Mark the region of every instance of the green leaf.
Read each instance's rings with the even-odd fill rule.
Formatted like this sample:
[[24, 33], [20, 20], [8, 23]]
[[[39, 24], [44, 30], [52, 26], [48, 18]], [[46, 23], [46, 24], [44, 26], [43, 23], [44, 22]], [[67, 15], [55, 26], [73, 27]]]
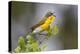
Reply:
[[22, 49], [18, 46], [15, 50], [16, 53], [19, 53], [21, 50]]
[[31, 44], [33, 48], [37, 48], [38, 47], [38, 43], [36, 42], [34, 42]]
[[59, 31], [59, 30], [57, 25], [54, 25], [53, 28], [53, 34], [56, 35]]
[[25, 44], [26, 46], [25, 41], [23, 37], [19, 37], [18, 44], [20, 46], [21, 50], [25, 50]]

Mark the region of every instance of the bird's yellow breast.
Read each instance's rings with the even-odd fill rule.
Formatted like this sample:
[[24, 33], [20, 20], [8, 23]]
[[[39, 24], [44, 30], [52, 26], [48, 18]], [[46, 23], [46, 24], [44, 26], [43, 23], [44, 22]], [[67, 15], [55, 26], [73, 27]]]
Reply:
[[50, 17], [46, 19], [45, 23], [41, 25], [42, 30], [43, 29], [47, 29], [51, 23], [55, 20], [55, 16], [50, 16]]

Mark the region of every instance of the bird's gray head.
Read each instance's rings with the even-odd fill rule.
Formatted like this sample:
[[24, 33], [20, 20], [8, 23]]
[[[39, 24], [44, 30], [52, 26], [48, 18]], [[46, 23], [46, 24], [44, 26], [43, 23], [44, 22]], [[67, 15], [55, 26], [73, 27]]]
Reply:
[[50, 12], [47, 12], [45, 16], [48, 17], [52, 15], [53, 15], [53, 13], [49, 11]]
[[48, 16], [54, 15], [55, 16], [53, 12], [50, 11], [46, 13], [45, 17], [50, 17]]

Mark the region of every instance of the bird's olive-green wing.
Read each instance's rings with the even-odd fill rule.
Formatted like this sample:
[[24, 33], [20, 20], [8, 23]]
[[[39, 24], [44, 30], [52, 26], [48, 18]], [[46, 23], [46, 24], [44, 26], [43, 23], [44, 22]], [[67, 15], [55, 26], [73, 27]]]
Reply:
[[36, 24], [31, 27], [32, 31], [39, 26], [43, 24], [44, 24], [44, 23], [47, 18], [45, 17]]

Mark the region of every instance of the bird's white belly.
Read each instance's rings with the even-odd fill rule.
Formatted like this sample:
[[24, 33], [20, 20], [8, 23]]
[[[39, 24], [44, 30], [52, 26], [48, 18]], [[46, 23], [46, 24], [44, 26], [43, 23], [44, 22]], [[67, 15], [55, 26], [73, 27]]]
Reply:
[[37, 27], [33, 32], [34, 33], [38, 33], [43, 30], [42, 29], [41, 27]]

